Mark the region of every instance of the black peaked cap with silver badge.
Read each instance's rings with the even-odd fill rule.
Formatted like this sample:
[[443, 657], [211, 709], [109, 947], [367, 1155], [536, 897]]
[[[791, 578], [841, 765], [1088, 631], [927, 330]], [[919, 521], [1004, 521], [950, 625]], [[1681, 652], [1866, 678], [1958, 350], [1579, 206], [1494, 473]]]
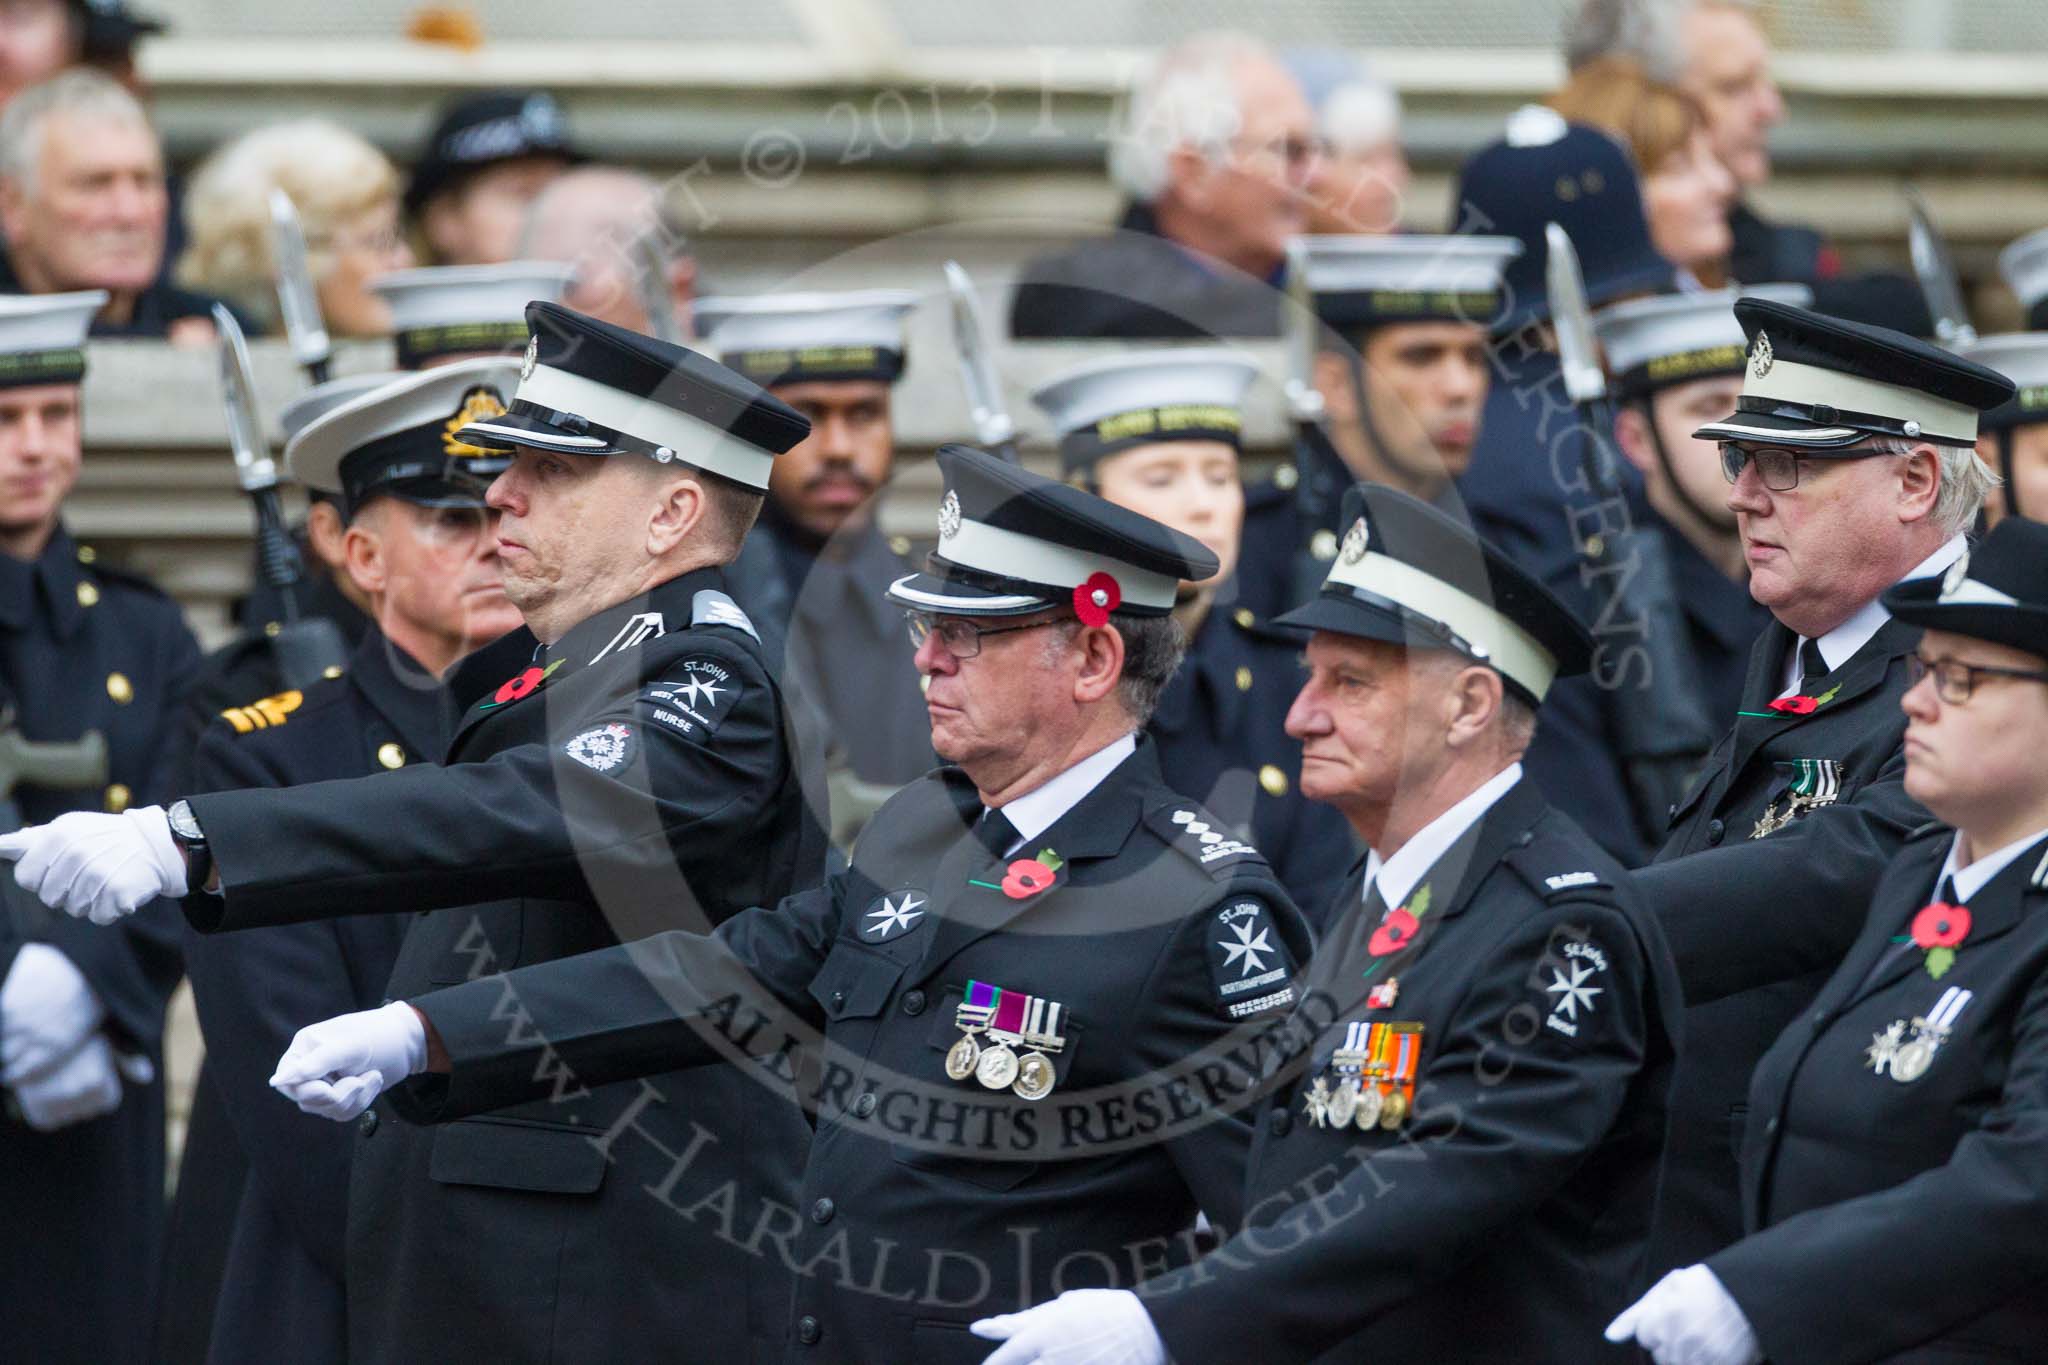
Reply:
[[1586, 672], [1594, 643], [1584, 624], [1551, 591], [1459, 521], [1405, 493], [1379, 485], [1353, 485], [1344, 496], [1340, 524], [1347, 528], [1318, 597], [1274, 619], [1278, 627], [1331, 632], [1410, 647], [1444, 649], [1496, 669], [1509, 689], [1534, 706], [1540, 703], [1554, 678]]
[[1155, 617], [1171, 612], [1180, 581], [1212, 578], [1221, 567], [1215, 555], [1195, 539], [1086, 491], [1041, 476], [967, 445], [947, 444], [935, 455], [946, 489], [939, 511], [940, 540], [924, 571], [899, 578], [888, 590], [888, 600], [912, 609], [943, 615], [1017, 616], [1065, 605], [1096, 625], [1110, 610]]
[[1743, 298], [1733, 306], [1748, 343], [1748, 362], [1737, 412], [1694, 432], [1701, 439], [1747, 441], [1799, 447], [1821, 456], [1872, 437], [1897, 437], [1953, 446], [1973, 446], [1980, 416], [2008, 401], [2015, 391], [2012, 381], [1993, 370], [1896, 331], [1763, 299]]
[[1906, 581], [1885, 592], [1882, 603], [1893, 616], [1905, 623], [1993, 642], [2048, 658], [2048, 523], [2007, 516], [1943, 575]]
[[463, 440], [485, 448], [531, 447], [567, 454], [594, 456], [641, 454], [665, 463], [674, 459], [765, 491], [772, 458], [802, 441], [811, 432], [810, 420], [754, 382], [695, 351], [606, 323], [554, 303], [535, 301], [525, 309], [530, 337], [515, 398], [504, 416], [469, 425], [461, 434]]

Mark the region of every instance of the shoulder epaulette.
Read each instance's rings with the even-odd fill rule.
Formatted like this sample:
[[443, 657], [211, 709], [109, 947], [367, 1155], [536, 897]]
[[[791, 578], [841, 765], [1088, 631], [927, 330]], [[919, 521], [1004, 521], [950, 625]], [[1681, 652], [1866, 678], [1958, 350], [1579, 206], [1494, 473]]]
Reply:
[[729, 595], [714, 589], [703, 589], [695, 593], [692, 600], [692, 626], [705, 625], [727, 626], [741, 631], [759, 642], [760, 638], [748, 615]]
[[1197, 804], [1175, 801], [1159, 803], [1146, 811], [1144, 821], [1161, 839], [1218, 880], [1226, 879], [1228, 870], [1248, 862], [1264, 865], [1267, 860], [1255, 847], [1239, 838], [1220, 820]]
[[1538, 839], [1511, 849], [1503, 859], [1537, 894], [1547, 901], [1587, 898], [1589, 893], [1601, 900], [1614, 891], [1614, 884], [1606, 875], [1587, 866], [1582, 852], [1548, 839]]
[[239, 734], [247, 734], [257, 730], [279, 727], [285, 724], [290, 715], [300, 707], [304, 699], [303, 691], [292, 689], [263, 698], [245, 705], [226, 709], [221, 714]]

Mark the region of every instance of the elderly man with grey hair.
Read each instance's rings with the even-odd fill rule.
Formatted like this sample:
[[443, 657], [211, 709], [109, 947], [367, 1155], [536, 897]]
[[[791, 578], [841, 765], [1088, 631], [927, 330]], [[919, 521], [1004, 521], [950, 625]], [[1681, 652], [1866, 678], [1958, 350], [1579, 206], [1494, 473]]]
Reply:
[[0, 112], [0, 231], [4, 231], [7, 258], [0, 262], [0, 293], [46, 294], [103, 288], [109, 297], [91, 326], [92, 335], [166, 338], [177, 344], [210, 345], [212, 298], [172, 287], [162, 276], [170, 204], [161, 146], [148, 117], [134, 97], [110, 77], [91, 70], [74, 68], [21, 93]]
[[695, 258], [681, 249], [681, 235], [673, 231], [664, 212], [661, 186], [642, 172], [614, 165], [590, 164], [562, 172], [527, 207], [517, 250], [522, 259], [564, 262], [575, 267], [562, 302], [579, 312], [636, 332], [658, 336], [690, 335], [697, 274]]
[[1024, 269], [1012, 306], [1011, 331], [1019, 338], [1074, 337], [1145, 338], [1278, 335], [1280, 278], [1288, 239], [1306, 230], [1308, 187], [1323, 150], [1312, 113], [1297, 81], [1264, 45], [1242, 33], [1214, 32], [1193, 36], [1163, 54], [1131, 93], [1124, 121], [1110, 147], [1110, 173], [1131, 202], [1113, 234], [1037, 260]]
[[1742, 1236], [1735, 1141], [1742, 1131], [1750, 1074], [1765, 1050], [1803, 1011], [1859, 933], [1880, 871], [1928, 814], [1905, 792], [1904, 695], [1919, 631], [1889, 617], [1880, 595], [1901, 581], [1959, 573], [1968, 556], [1966, 535], [1995, 479], [1973, 450], [1979, 415], [2007, 401], [2015, 387], [2005, 376], [1899, 333], [1753, 297], [1734, 304], [1749, 350], [1738, 410], [1695, 434], [1719, 442], [1753, 597], [1776, 618], [1757, 640], [1733, 723], [1690, 792], [1674, 809], [1664, 848], [1636, 877], [1673, 947], [1687, 1004], [1650, 1271], [1691, 1265]]

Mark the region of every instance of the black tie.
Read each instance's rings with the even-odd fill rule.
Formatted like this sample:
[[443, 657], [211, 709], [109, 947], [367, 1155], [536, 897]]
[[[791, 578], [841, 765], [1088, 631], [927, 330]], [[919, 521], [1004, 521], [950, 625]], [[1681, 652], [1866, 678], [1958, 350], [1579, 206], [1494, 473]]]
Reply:
[[1816, 638], [1809, 638], [1802, 641], [1797, 652], [1801, 676], [1797, 685], [1799, 693], [1809, 695], [1815, 692], [1830, 671], [1820, 649]]
[[974, 827], [973, 832], [976, 839], [993, 857], [1002, 858], [1019, 839], [1019, 833], [1009, 819], [998, 810], [986, 807]]

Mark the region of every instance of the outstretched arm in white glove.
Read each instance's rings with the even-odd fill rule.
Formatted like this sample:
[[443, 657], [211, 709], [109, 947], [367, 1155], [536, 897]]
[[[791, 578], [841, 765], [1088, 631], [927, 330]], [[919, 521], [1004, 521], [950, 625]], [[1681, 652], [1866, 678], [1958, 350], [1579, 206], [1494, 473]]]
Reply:
[[1741, 1307], [1707, 1266], [1698, 1264], [1669, 1272], [1633, 1305], [1623, 1311], [1606, 1329], [1606, 1339], [1618, 1343], [1634, 1339], [1651, 1354], [1658, 1365], [1755, 1365], [1763, 1359], [1762, 1347]]
[[424, 1069], [426, 1062], [426, 1037], [420, 1015], [402, 1000], [376, 1009], [338, 1016], [298, 1030], [269, 1083], [306, 1112], [342, 1122], [353, 1119], [373, 1103], [382, 1090]]
[[0, 859], [16, 859], [15, 880], [48, 906], [99, 924], [110, 924], [160, 896], [184, 896], [187, 891], [186, 859], [173, 837], [163, 806], [149, 806], [112, 814], [72, 811], [44, 825], [31, 826], [0, 837]]
[[1166, 1365], [1166, 1349], [1137, 1295], [1127, 1290], [1081, 1289], [1067, 1291], [1054, 1300], [1018, 1313], [979, 1319], [970, 1328], [975, 1335], [1005, 1343], [984, 1362], [990, 1365]]

